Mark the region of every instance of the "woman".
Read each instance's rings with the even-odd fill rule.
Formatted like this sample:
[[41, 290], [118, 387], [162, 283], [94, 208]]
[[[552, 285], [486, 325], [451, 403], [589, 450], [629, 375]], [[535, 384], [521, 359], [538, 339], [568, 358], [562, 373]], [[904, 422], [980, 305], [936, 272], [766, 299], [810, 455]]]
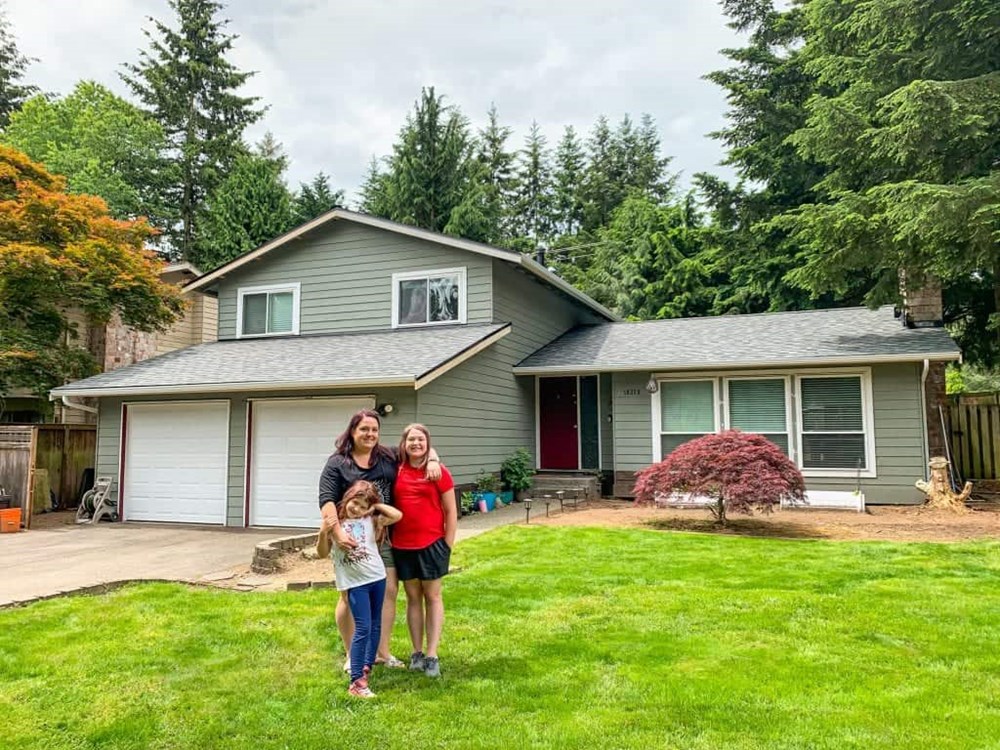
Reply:
[[[336, 507], [349, 487], [358, 480], [367, 480], [377, 487], [384, 503], [391, 506], [393, 499], [393, 488], [398, 469], [396, 452], [379, 444], [380, 419], [376, 411], [362, 410], [352, 416], [346, 430], [336, 440], [334, 454], [330, 456], [323, 470], [319, 484], [319, 501], [322, 518], [322, 533], [329, 532], [337, 545], [343, 549], [355, 548], [357, 544], [340, 526]], [[391, 630], [395, 620], [398, 582], [389, 541], [384, 539], [380, 550], [387, 572], [386, 589], [381, 623], [382, 627], [376, 663], [398, 668], [406, 666], [390, 653]], [[354, 624], [346, 597], [341, 595], [335, 614], [338, 629], [348, 653], [353, 636]], [[440, 478], [440, 467], [436, 453], [429, 457], [428, 476]]]
[[431, 446], [429, 431], [420, 424], [411, 424], [405, 428], [399, 448], [400, 465], [394, 489], [394, 506], [404, 514], [393, 530], [392, 545], [398, 579], [403, 581], [407, 600], [407, 622], [413, 648], [409, 669], [425, 672], [430, 677], [440, 677], [438, 650], [444, 620], [444, 607], [441, 593], [442, 579], [448, 572], [451, 551], [455, 540], [458, 517], [453, 479], [447, 469], [442, 469], [440, 479], [432, 478], [428, 469]]

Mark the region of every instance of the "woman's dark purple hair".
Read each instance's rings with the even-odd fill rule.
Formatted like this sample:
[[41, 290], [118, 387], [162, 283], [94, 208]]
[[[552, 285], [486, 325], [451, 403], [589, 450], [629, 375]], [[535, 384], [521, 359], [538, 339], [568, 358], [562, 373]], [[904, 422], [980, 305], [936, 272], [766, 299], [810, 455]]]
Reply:
[[[381, 419], [376, 411], [364, 409], [354, 414], [350, 419], [346, 429], [335, 441], [335, 453], [344, 456], [350, 456], [355, 450], [353, 433], [363, 419], [370, 418], [374, 419], [381, 429]], [[385, 457], [392, 460], [392, 451], [378, 443], [371, 453], [376, 459]]]

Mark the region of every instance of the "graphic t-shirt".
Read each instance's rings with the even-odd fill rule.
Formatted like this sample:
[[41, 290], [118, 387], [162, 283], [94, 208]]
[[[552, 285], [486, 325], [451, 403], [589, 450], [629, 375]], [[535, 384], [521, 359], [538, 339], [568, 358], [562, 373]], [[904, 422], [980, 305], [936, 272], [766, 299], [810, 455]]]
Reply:
[[453, 478], [446, 468], [442, 467], [442, 477], [435, 482], [426, 479], [424, 469], [413, 468], [407, 464], [400, 464], [394, 488], [394, 504], [403, 514], [402, 519], [393, 526], [392, 547], [400, 549], [409, 550], [424, 549], [445, 536], [445, 516], [441, 501], [442, 494], [454, 488]]
[[339, 591], [347, 590], [386, 578], [386, 571], [376, 544], [374, 524], [371, 516], [359, 519], [341, 519], [341, 525], [344, 531], [359, 544], [355, 549], [344, 550], [337, 546], [333, 547], [336, 586]]

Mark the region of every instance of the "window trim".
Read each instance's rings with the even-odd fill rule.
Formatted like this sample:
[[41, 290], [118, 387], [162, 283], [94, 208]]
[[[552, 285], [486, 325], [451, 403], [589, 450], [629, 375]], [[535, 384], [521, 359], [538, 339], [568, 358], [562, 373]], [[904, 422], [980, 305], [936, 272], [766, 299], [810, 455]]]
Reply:
[[[391, 328], [409, 328], [433, 326], [465, 324], [467, 320], [467, 300], [468, 296], [467, 273], [467, 267], [456, 267], [452, 268], [400, 272], [392, 274], [391, 309]], [[459, 281], [458, 320], [432, 321], [405, 324], [399, 322], [399, 309], [400, 301], [399, 288], [400, 282], [409, 280], [428, 279], [435, 276], [447, 276], [457, 274]]]
[[877, 476], [875, 467], [876, 459], [875, 450], [873, 396], [870, 369], [863, 371], [827, 371], [812, 373], [808, 372], [798, 373], [795, 378], [796, 424], [796, 442], [801, 448], [803, 439], [803, 421], [801, 413], [802, 400], [801, 387], [803, 378], [810, 379], [854, 377], [859, 378], [862, 413], [862, 424], [864, 437], [866, 464], [865, 469], [828, 469], [807, 468], [803, 466], [801, 451], [797, 464], [804, 477], [851, 478], [873, 478]]
[[[300, 323], [300, 310], [301, 286], [299, 282], [292, 283], [242, 287], [237, 290], [237, 299], [236, 338], [254, 338], [299, 335]], [[292, 305], [292, 327], [290, 331], [255, 333], [243, 333], [243, 317], [244, 297], [248, 295], [281, 293], [292, 292], [293, 296]]]
[[[736, 381], [765, 380], [784, 380], [785, 410], [786, 414], [785, 431], [787, 438], [789, 457], [798, 466], [799, 445], [795, 438], [795, 422], [792, 411], [794, 407], [793, 391], [791, 383], [792, 376], [787, 374], [781, 375], [774, 374], [768, 375], [734, 375], [722, 377], [722, 410], [723, 422], [727, 428], [731, 425], [731, 421], [729, 394], [729, 383]], [[766, 434], [753, 432], [747, 434]]]
[[[786, 379], [786, 417], [791, 420], [794, 431], [789, 433], [790, 445], [790, 456], [805, 478], [854, 479], [874, 479], [878, 477], [875, 444], [873, 381], [870, 367], [825, 368], [789, 368], [762, 369], [749, 372], [737, 370], [719, 371], [702, 371], [678, 375], [668, 372], [654, 372], [649, 376], [656, 381], [658, 387], [651, 399], [652, 462], [657, 463], [663, 459], [661, 439], [661, 391], [663, 382], [699, 380], [711, 380], [715, 381], [716, 433], [729, 426], [727, 389], [722, 386], [726, 398], [723, 404], [719, 385], [729, 379], [746, 379], [755, 378], [770, 379], [781, 377]], [[860, 472], [856, 469], [807, 469], [802, 466], [801, 382], [801, 378], [840, 377], [857, 376], [861, 381], [862, 410], [865, 439], [865, 449], [868, 466]]]

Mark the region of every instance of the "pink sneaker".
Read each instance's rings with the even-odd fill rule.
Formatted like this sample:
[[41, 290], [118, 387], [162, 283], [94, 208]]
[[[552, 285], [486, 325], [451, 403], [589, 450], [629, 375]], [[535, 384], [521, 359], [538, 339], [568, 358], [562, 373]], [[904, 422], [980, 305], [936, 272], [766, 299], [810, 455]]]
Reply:
[[363, 677], [351, 683], [348, 692], [350, 696], [367, 699], [376, 697], [376, 695], [368, 686], [367, 679]]

